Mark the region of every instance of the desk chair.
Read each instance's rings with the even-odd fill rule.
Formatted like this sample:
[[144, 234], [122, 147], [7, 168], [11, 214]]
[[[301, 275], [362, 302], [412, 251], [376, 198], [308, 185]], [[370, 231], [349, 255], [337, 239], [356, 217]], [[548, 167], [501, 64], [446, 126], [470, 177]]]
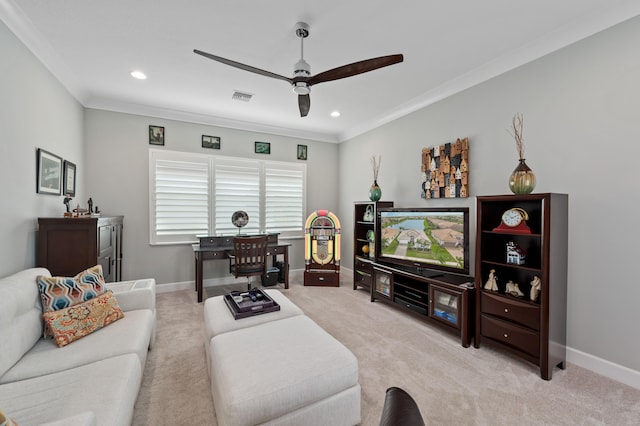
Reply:
[[234, 249], [232, 254], [229, 255], [230, 263], [230, 272], [237, 278], [240, 276], [246, 276], [248, 280], [248, 290], [251, 290], [251, 276], [261, 276], [266, 274], [267, 270], [267, 235], [261, 236], [234, 237], [233, 244]]

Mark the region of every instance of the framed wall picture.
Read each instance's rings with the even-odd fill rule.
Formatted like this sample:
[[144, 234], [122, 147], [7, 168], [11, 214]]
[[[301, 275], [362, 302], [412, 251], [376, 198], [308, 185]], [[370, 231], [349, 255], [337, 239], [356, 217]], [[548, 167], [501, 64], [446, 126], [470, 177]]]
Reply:
[[220, 149], [221, 143], [221, 138], [216, 136], [214, 136], [202, 135], [202, 148], [219, 149]]
[[37, 173], [37, 193], [60, 195], [62, 188], [62, 158], [56, 155], [42, 149], [37, 149], [37, 163], [36, 167]]
[[299, 145], [301, 144], [297, 145], [297, 159], [300, 160], [307, 160], [307, 145]]
[[270, 143], [268, 142], [260, 142], [256, 141], [255, 144], [255, 153], [262, 154], [270, 154]]
[[63, 195], [67, 195], [73, 197], [76, 195], [76, 165], [66, 160], [64, 162], [64, 171], [63, 175], [64, 179], [64, 184]]
[[160, 126], [149, 125], [149, 144], [155, 145], [159, 145], [164, 146], [165, 138], [165, 128]]

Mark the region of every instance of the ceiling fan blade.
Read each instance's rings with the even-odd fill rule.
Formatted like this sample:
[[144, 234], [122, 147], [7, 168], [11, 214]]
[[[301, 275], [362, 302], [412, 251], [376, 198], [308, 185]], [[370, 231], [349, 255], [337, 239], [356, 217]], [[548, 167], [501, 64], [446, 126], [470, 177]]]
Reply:
[[321, 73], [311, 77], [306, 81], [310, 85], [336, 80], [356, 75], [398, 63], [403, 61], [403, 54], [395, 54], [397, 55], [392, 55], [369, 59], [338, 67]]
[[300, 95], [298, 96], [298, 100], [300, 112], [301, 117], [306, 117], [309, 111], [310, 107], [310, 98], [309, 94], [305, 94], [307, 95]]
[[254, 67], [231, 60], [227, 59], [214, 55], [195, 49], [194, 48], [194, 53], [224, 64], [244, 70], [265, 76], [274, 78], [286, 81], [292, 84], [292, 79], [288, 77], [277, 74]]

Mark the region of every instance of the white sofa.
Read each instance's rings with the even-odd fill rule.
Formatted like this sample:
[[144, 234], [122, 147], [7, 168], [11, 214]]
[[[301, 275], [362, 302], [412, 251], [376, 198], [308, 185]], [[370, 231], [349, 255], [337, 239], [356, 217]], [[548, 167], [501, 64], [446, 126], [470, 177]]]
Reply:
[[64, 347], [58, 348], [53, 339], [44, 339], [41, 301], [36, 281], [38, 275], [50, 276], [49, 270], [42, 268], [31, 268], [0, 280], [0, 409], [21, 426], [48, 424], [73, 425], [129, 425], [140, 386], [147, 354], [155, 338], [155, 280], [150, 279], [106, 284], [113, 292], [125, 317]]

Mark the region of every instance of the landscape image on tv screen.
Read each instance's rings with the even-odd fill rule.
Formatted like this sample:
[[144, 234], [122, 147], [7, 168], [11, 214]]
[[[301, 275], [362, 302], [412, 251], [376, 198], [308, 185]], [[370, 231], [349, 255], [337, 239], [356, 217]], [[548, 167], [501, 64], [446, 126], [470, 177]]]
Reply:
[[381, 254], [384, 258], [388, 258], [460, 269], [464, 269], [464, 214], [460, 212], [400, 212], [381, 212], [380, 221], [380, 234]]

